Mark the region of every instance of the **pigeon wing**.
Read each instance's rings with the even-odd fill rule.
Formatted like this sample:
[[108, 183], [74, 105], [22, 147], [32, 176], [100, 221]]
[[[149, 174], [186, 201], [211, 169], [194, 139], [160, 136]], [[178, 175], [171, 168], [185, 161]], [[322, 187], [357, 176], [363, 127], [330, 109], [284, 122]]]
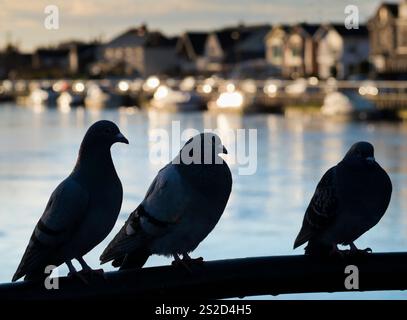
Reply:
[[294, 243], [294, 249], [309, 241], [311, 237], [329, 225], [335, 215], [337, 202], [336, 196], [335, 179], [336, 167], [333, 167], [326, 172], [318, 184], [315, 192], [305, 213], [302, 227]]
[[184, 212], [186, 212], [185, 208], [188, 204], [187, 193], [184, 189], [182, 180], [175, 165], [169, 164], [160, 170], [156, 177], [150, 186], [144, 199], [135, 211], [130, 216], [119, 232], [103, 252], [100, 258], [102, 263], [112, 260], [121, 258], [129, 253], [139, 251], [145, 253], [145, 249], [151, 239], [164, 235], [168, 227], [178, 222]]
[[89, 199], [88, 194], [73, 178], [69, 177], [58, 186], [52, 194], [42, 216], [38, 222], [33, 232], [28, 245], [21, 261], [13, 278], [14, 281], [32, 272], [38, 272], [38, 269], [53, 263], [54, 256], [59, 248], [63, 245], [68, 242], [85, 214]]

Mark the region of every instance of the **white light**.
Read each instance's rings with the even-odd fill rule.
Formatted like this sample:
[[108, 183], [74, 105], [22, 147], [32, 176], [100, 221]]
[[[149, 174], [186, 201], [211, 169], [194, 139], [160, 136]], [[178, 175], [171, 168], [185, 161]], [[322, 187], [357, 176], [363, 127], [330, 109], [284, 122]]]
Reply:
[[145, 85], [142, 87], [146, 90], [153, 90], [157, 88], [160, 84], [160, 80], [155, 76], [150, 76], [146, 81]]
[[271, 96], [275, 96], [277, 92], [277, 88], [278, 89], [276, 85], [274, 84], [270, 84], [264, 87], [264, 91], [267, 95]]
[[252, 93], [252, 94], [256, 93], [257, 89], [257, 87], [255, 81], [251, 80], [247, 80], [243, 82], [242, 87], [245, 92]]
[[366, 87], [363, 86], [359, 88], [359, 94], [362, 95], [366, 95], [367, 93], [367, 91]]
[[238, 108], [242, 106], [243, 104], [243, 95], [239, 92], [236, 91], [232, 92], [225, 92], [221, 94], [220, 95], [216, 102], [219, 107], [224, 108], [230, 107], [233, 108]]
[[125, 92], [129, 90], [129, 83], [126, 81], [121, 81], [118, 83], [118, 87], [120, 91]]
[[66, 85], [65, 84], [63, 81], [58, 81], [54, 83], [52, 87], [52, 88], [55, 92], [59, 92], [63, 90]]
[[373, 95], [377, 95], [379, 91], [377, 87], [373, 86], [369, 86], [367, 89], [368, 94]]
[[232, 83], [228, 83], [226, 86], [226, 90], [227, 92], [231, 92], [235, 91], [236, 88], [234, 84]]
[[84, 91], [85, 89], [85, 85], [81, 82], [78, 82], [74, 83], [73, 87], [73, 91], [77, 92], [79, 93]]
[[154, 99], [161, 100], [159, 99], [163, 99], [168, 96], [169, 91], [167, 87], [162, 85], [161, 87], [160, 85], [154, 94]]
[[5, 91], [11, 91], [13, 86], [12, 82], [9, 80], [4, 80], [2, 84]]
[[211, 93], [212, 91], [212, 86], [209, 84], [204, 84], [202, 87], [202, 91], [207, 94]]
[[63, 103], [61, 104], [60, 104], [59, 108], [58, 108], [60, 112], [64, 114], [68, 114], [71, 110], [71, 108], [69, 104]]
[[195, 83], [195, 79], [192, 77], [185, 77], [187, 78], [183, 79], [180, 85], [180, 89], [184, 91], [189, 91], [194, 89]]
[[31, 95], [31, 98], [34, 105], [39, 105], [43, 103], [48, 99], [49, 95], [46, 91], [39, 89], [34, 91], [33, 91]]
[[309, 80], [309, 84], [313, 86], [314, 86], [318, 85], [319, 81], [317, 77], [310, 77]]

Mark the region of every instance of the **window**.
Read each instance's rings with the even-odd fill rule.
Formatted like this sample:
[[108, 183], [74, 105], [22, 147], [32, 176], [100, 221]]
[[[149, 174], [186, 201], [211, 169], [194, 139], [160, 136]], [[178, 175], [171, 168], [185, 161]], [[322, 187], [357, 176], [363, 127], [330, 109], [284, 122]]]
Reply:
[[282, 47], [278, 45], [274, 45], [273, 47], [272, 45], [272, 56], [275, 58], [281, 58], [282, 56]]
[[293, 46], [295, 47], [292, 47], [291, 52], [293, 57], [300, 57], [301, 55], [301, 48], [297, 46]]

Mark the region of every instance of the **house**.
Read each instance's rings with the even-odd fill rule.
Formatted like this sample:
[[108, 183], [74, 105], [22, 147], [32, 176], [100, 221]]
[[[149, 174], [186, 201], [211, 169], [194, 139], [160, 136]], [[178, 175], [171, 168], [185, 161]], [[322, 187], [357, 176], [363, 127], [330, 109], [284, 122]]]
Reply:
[[26, 76], [30, 72], [32, 64], [32, 54], [24, 53], [20, 52], [18, 48], [12, 44], [8, 44], [4, 50], [0, 52], [0, 79], [6, 79], [21, 78]]
[[179, 38], [176, 47], [177, 56], [179, 57], [180, 67], [182, 72], [187, 73], [196, 73], [203, 70], [205, 66], [204, 61], [204, 57], [205, 45], [208, 34], [207, 32], [184, 32]]
[[368, 72], [362, 67], [368, 65], [369, 53], [369, 37], [366, 25], [359, 25], [359, 29], [348, 29], [342, 24], [327, 24], [320, 27], [314, 37], [315, 42], [318, 43], [316, 56], [316, 60], [318, 65], [318, 76], [323, 79], [334, 77], [341, 79], [345, 79], [352, 74]]
[[95, 42], [96, 43], [89, 43], [73, 42], [68, 45], [69, 53], [69, 70], [71, 74], [82, 74], [89, 73], [89, 69], [92, 64], [96, 61], [98, 52], [99, 44]]
[[280, 70], [280, 76], [287, 78], [295, 78], [307, 76], [311, 76], [317, 74], [316, 52], [317, 46], [313, 38], [320, 26], [316, 24], [301, 23], [293, 26], [283, 25], [275, 25], [264, 39], [266, 50], [266, 60], [268, 64]]
[[248, 34], [245, 38], [238, 42], [235, 48], [235, 53], [239, 60], [239, 61], [244, 62], [250, 61], [259, 60], [265, 61], [266, 53], [264, 39], [267, 34], [271, 29], [271, 26], [267, 25], [259, 25], [261, 26], [246, 27], [246, 31]]
[[176, 39], [171, 39], [166, 37], [158, 31], [151, 31], [147, 29], [147, 26], [143, 25], [136, 28], [131, 28], [113, 39], [100, 48], [98, 63], [92, 67], [98, 68], [105, 72], [114, 71], [120, 74], [137, 74], [145, 76], [167, 72], [177, 67], [178, 61], [176, 53]]
[[56, 70], [65, 71], [69, 69], [69, 48], [38, 48], [33, 54], [32, 59], [32, 63], [33, 69], [40, 70]]
[[315, 24], [300, 23], [291, 27], [286, 37], [286, 41], [284, 55], [284, 63], [282, 72], [285, 77], [290, 78], [294, 78], [317, 75], [316, 53], [317, 45], [314, 40], [314, 35], [321, 25]]
[[407, 1], [405, 0], [398, 4], [394, 3], [382, 3], [378, 8], [372, 18], [368, 20], [368, 25], [370, 41], [370, 61], [378, 74], [404, 74], [407, 70]]
[[265, 45], [265, 55], [266, 61], [270, 66], [275, 67], [279, 72], [282, 76], [282, 71], [284, 67], [284, 62], [286, 46], [287, 38], [290, 30], [290, 26], [278, 24], [274, 26], [266, 35], [264, 39]]
[[208, 35], [205, 46], [204, 62], [206, 71], [213, 72], [225, 72], [229, 71], [236, 65], [252, 60], [261, 59], [265, 60], [265, 47], [263, 39], [266, 34], [270, 30], [270, 26], [266, 25], [254, 26], [248, 26], [240, 25], [236, 27], [231, 27], [215, 31]]
[[138, 69], [143, 76], [167, 73], [171, 73], [177, 70], [179, 63], [176, 51], [176, 46], [178, 39], [177, 37], [168, 38], [158, 32], [152, 32], [154, 33], [149, 33], [144, 44], [140, 49], [140, 64]]
[[95, 42], [93, 43], [85, 43], [78, 41], [70, 41], [61, 43], [56, 48], [40, 48], [35, 51], [32, 57], [32, 68], [38, 72], [47, 74], [49, 76], [56, 76], [54, 77], [82, 74], [87, 74], [92, 63], [96, 62], [99, 44]]

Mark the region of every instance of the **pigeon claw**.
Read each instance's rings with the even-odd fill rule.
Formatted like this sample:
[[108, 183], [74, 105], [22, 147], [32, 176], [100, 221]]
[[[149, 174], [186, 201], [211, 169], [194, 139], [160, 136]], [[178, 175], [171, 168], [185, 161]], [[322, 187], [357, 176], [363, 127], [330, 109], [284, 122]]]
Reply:
[[83, 284], [88, 285], [89, 285], [89, 281], [82, 271], [78, 272], [77, 271], [75, 272], [70, 272], [68, 273], [68, 277], [73, 279], [75, 278], [81, 281]]
[[73, 277], [78, 279], [84, 283], [84, 284], [89, 285], [90, 281], [95, 277], [100, 277], [106, 280], [106, 276], [103, 269], [83, 269], [83, 270], [76, 272], [70, 272], [68, 275], [69, 277]]
[[204, 261], [203, 257], [193, 258], [187, 257], [183, 257], [182, 261], [184, 261], [189, 264], [196, 264], [201, 265], [205, 262]]
[[349, 250], [340, 250], [335, 244], [329, 252], [327, 257], [340, 260], [342, 260], [346, 259], [346, 258], [349, 254]]
[[193, 274], [192, 270], [189, 265], [188, 262], [185, 261], [185, 259], [175, 260], [171, 262], [172, 266], [176, 267], [180, 267], [187, 271], [188, 273]]
[[103, 269], [84, 269], [80, 271], [80, 272], [90, 277], [96, 276], [101, 278], [106, 279], [106, 275]]
[[364, 257], [369, 255], [372, 254], [372, 249], [368, 247], [369, 248], [363, 249], [350, 250], [349, 253], [350, 256], [360, 257]]

